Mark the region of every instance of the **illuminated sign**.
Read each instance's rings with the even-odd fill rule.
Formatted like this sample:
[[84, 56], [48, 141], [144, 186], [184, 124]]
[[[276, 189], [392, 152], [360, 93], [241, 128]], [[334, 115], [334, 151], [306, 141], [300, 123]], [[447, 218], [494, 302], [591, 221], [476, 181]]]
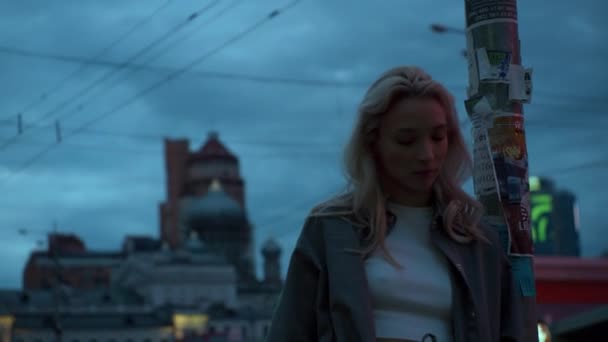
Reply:
[[553, 209], [553, 199], [552, 195], [543, 193], [533, 193], [531, 196], [531, 221], [532, 227], [531, 232], [533, 241], [542, 243], [548, 241], [548, 231]]

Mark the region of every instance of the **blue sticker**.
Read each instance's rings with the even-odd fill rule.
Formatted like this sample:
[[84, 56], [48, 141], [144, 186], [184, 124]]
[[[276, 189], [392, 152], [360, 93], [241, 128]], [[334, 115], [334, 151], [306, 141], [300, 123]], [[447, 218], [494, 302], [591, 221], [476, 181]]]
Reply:
[[518, 283], [523, 297], [532, 297], [536, 296], [535, 281], [533, 265], [533, 258], [526, 256], [511, 256], [510, 259], [512, 266], [512, 272], [517, 284]]

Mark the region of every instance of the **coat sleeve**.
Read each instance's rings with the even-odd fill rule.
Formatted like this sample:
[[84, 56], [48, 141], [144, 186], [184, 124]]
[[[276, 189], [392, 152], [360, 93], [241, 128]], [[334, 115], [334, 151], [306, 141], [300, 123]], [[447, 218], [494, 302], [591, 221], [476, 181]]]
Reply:
[[501, 319], [500, 326], [501, 342], [538, 342], [537, 321], [536, 312], [535, 297], [524, 297], [521, 292], [519, 284], [513, 275], [512, 265], [507, 256], [503, 252], [502, 259], [502, 269], [501, 276], [502, 280], [501, 297]]
[[266, 338], [265, 342], [310, 342], [317, 341], [317, 310], [316, 306], [321, 268], [319, 261], [319, 247], [314, 236], [318, 234], [319, 226], [318, 219], [309, 217], [303, 227], [290, 260], [284, 286], [274, 311], [269, 332]]

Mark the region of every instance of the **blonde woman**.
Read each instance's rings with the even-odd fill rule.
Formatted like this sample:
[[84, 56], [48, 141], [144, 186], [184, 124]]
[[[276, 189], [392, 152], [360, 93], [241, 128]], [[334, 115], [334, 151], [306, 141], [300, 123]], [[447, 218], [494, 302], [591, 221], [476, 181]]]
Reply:
[[348, 187], [345, 193], [314, 208], [305, 223], [290, 261], [284, 289], [274, 314], [266, 342], [310, 341], [371, 342], [375, 341], [458, 342], [527, 341], [536, 340], [535, 313], [522, 312], [517, 305], [519, 296], [512, 282], [510, 265], [502, 250], [497, 233], [480, 225], [482, 205], [462, 190], [461, 185], [470, 175], [472, 163], [459, 129], [453, 98], [443, 86], [417, 67], [398, 67], [385, 72], [368, 90], [360, 106], [356, 125], [345, 151], [345, 165]]

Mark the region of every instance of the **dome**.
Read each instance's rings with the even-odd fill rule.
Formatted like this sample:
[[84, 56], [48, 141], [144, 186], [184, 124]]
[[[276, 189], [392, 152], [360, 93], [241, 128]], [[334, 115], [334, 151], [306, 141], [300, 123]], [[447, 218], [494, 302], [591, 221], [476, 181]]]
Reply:
[[196, 231], [192, 231], [188, 240], [186, 243], [186, 249], [193, 253], [204, 253], [205, 251], [205, 247], [203, 243], [199, 238], [198, 234]]
[[210, 225], [215, 225], [220, 224], [223, 226], [240, 225], [244, 224], [246, 220], [245, 214], [239, 203], [229, 196], [222, 188], [218, 180], [214, 180], [211, 184], [207, 193], [205, 196], [190, 199], [186, 207], [186, 214], [185, 216], [187, 224], [193, 229], [204, 228]]

